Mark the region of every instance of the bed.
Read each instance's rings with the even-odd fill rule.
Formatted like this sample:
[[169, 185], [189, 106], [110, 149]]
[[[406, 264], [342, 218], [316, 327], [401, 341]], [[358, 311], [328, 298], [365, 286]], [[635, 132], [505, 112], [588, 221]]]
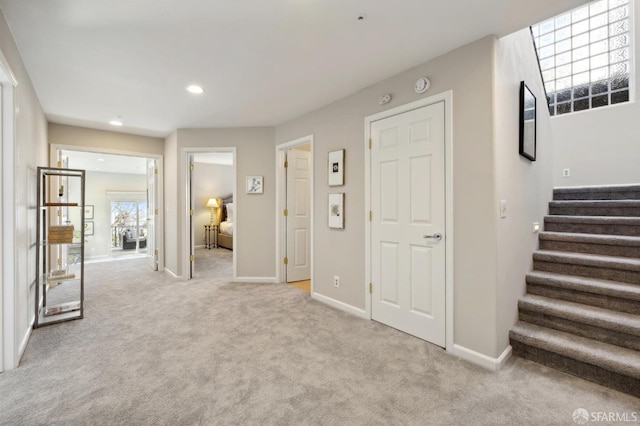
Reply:
[[235, 205], [233, 202], [233, 195], [228, 195], [230, 196], [219, 198], [219, 205], [223, 206], [218, 210], [220, 216], [218, 219], [219, 226], [218, 239], [218, 246], [232, 250], [233, 250], [233, 233], [234, 227]]

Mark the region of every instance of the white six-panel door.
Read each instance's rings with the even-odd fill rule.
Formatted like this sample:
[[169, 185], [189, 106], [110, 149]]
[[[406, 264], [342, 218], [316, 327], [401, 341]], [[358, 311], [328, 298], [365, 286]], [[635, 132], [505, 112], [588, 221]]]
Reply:
[[373, 319], [443, 347], [445, 342], [445, 133], [444, 101], [371, 123], [371, 202], [372, 214], [371, 239], [372, 315]]
[[287, 254], [288, 261], [286, 269], [286, 281], [290, 282], [310, 279], [310, 219], [311, 215], [310, 206], [310, 175], [311, 171], [310, 152], [293, 149], [287, 152], [287, 159], [288, 165], [286, 174], [287, 186], [286, 202], [288, 213], [286, 218], [287, 248]]

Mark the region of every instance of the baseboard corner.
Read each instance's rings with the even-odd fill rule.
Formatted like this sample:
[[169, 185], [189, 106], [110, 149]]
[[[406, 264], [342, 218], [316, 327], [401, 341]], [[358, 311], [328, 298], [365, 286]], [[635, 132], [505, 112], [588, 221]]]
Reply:
[[506, 363], [510, 358], [512, 354], [512, 348], [510, 345], [501, 353], [499, 357], [495, 358], [486, 355], [478, 352], [457, 344], [454, 344], [452, 348], [446, 350], [450, 353], [472, 363], [493, 371], [498, 371], [503, 368]]

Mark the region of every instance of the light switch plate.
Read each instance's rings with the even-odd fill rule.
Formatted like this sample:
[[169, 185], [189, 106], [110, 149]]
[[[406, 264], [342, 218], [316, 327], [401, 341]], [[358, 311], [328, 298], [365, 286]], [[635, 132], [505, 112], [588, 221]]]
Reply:
[[500, 217], [502, 218], [506, 218], [507, 216], [507, 201], [505, 200], [501, 200], [500, 203]]

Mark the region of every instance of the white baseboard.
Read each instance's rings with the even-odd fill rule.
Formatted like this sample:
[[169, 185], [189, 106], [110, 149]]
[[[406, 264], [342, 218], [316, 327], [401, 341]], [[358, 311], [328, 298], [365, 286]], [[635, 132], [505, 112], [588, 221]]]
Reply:
[[512, 351], [512, 347], [509, 345], [498, 358], [493, 358], [472, 350], [460, 345], [454, 344], [452, 348], [446, 350], [454, 355], [480, 366], [489, 369], [493, 371], [497, 371], [501, 369], [511, 356]]
[[169, 269], [165, 267], [164, 270], [165, 273], [176, 279], [180, 279], [180, 276], [179, 276], [174, 273]]
[[279, 282], [276, 277], [235, 277], [232, 282], [254, 283], [277, 283]]
[[17, 368], [24, 353], [27, 347], [27, 345], [31, 336], [35, 319], [35, 317], [31, 322], [31, 323], [26, 332], [20, 344], [17, 358], [15, 364], [14, 368]]
[[353, 306], [348, 304], [329, 297], [320, 294], [316, 292], [311, 292], [311, 298], [335, 308], [349, 313], [363, 319], [370, 320], [365, 310]]

